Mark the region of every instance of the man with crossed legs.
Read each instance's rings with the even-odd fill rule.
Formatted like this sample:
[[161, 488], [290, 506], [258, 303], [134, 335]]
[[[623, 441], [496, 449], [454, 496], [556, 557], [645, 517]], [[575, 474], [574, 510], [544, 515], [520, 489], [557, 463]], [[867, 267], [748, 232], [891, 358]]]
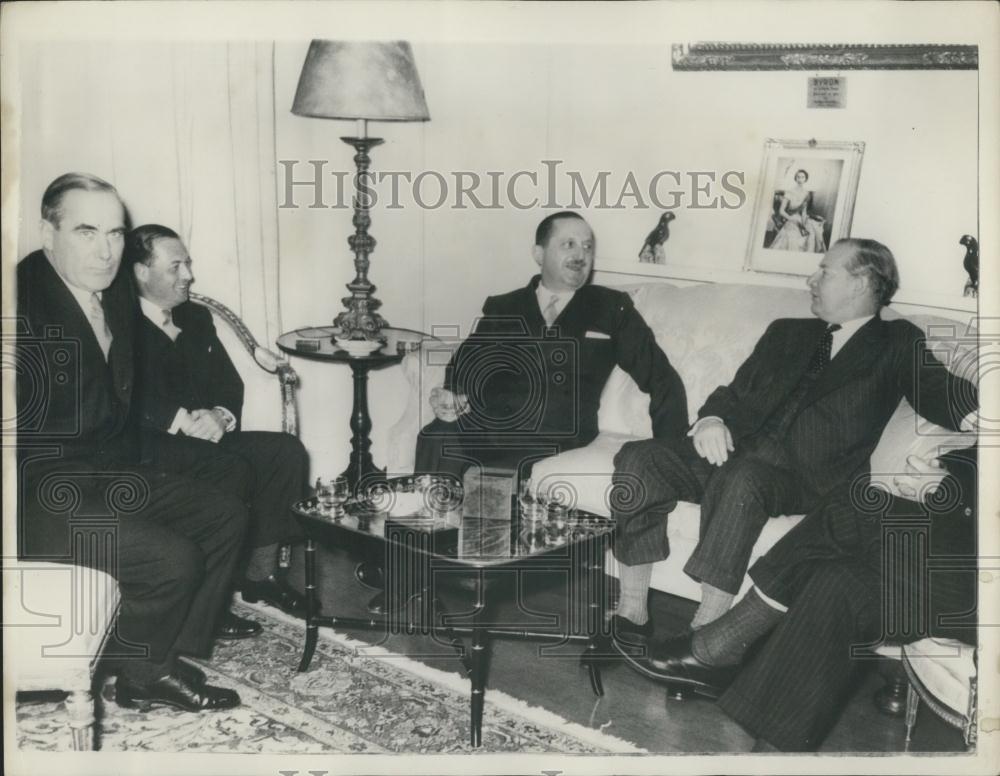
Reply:
[[847, 239], [833, 244], [808, 282], [814, 319], [774, 320], [728, 386], [720, 386], [707, 399], [686, 439], [680, 441], [651, 439], [625, 444], [615, 459], [615, 481], [624, 491], [637, 481], [643, 483], [643, 492], [614, 511], [619, 526], [615, 552], [620, 564], [621, 598], [615, 617], [616, 644], [634, 669], [654, 678], [662, 674], [656, 664], [627, 647], [627, 643], [644, 645], [651, 631], [646, 607], [652, 564], [670, 553], [664, 522], [679, 500], [701, 504], [700, 541], [684, 570], [702, 584], [702, 601], [690, 627], [698, 629], [727, 612], [744, 578], [753, 546], [767, 520], [774, 515], [808, 513], [828, 494], [868, 471], [869, 459], [888, 420], [904, 396], [928, 420], [956, 431], [959, 426], [950, 398], [957, 395], [975, 395], [975, 388], [953, 375], [926, 350], [922, 332], [906, 320], [883, 321], [878, 312], [891, 301], [899, 282], [895, 259], [887, 247], [873, 240]]

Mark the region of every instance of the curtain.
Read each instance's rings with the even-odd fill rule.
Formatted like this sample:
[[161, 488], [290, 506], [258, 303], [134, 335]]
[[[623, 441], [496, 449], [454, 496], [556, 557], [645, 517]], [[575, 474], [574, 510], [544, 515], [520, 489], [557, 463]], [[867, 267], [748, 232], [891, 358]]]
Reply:
[[195, 291], [217, 298], [238, 313], [261, 342], [270, 346], [281, 331], [278, 279], [278, 243], [275, 174], [273, 43], [251, 42], [163, 43], [159, 42], [51, 41], [22, 45], [18, 55], [21, 114], [19, 256], [38, 247], [37, 214], [42, 191], [57, 176], [68, 171], [92, 172], [114, 183], [127, 204], [133, 225], [156, 222], [177, 230], [194, 260]]

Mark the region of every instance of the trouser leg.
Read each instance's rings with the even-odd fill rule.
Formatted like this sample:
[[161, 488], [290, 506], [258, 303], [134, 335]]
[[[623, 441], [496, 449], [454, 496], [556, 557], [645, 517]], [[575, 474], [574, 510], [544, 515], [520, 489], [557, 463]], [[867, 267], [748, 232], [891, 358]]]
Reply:
[[615, 457], [612, 491], [610, 497], [612, 515], [616, 522], [614, 554], [620, 563], [633, 566], [663, 560], [669, 553], [669, 544], [666, 533], [666, 519], [680, 500], [700, 503], [705, 484], [711, 475], [711, 466], [696, 454], [690, 439], [676, 440], [654, 439], [626, 443]]
[[693, 578], [731, 594], [737, 593], [744, 579], [752, 550], [765, 524], [772, 515], [800, 513], [809, 497], [801, 487], [799, 477], [790, 470], [751, 455], [731, 457], [707, 482], [702, 500], [699, 543], [685, 566], [685, 572]]
[[303, 533], [291, 510], [291, 505], [305, 496], [308, 485], [308, 455], [299, 439], [289, 434], [272, 432], [236, 432], [225, 436], [220, 444], [228, 452], [243, 459], [250, 468], [249, 509], [251, 524], [248, 546], [253, 548], [300, 540]]
[[852, 646], [869, 640], [877, 630], [879, 614], [879, 574], [866, 565], [846, 559], [813, 564], [809, 578], [774, 631], [720, 699], [719, 705], [727, 714], [756, 735], [784, 751], [803, 751], [817, 748], [832, 728], [852, 687], [852, 681], [866, 664], [864, 660], [852, 657]]

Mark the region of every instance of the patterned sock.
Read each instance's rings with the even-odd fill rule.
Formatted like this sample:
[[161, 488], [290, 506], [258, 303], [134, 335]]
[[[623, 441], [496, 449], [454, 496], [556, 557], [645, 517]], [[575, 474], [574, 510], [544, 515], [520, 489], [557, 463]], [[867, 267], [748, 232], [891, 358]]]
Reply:
[[757, 594], [755, 589], [751, 589], [738, 603], [723, 616], [696, 631], [692, 639], [692, 652], [696, 658], [704, 663], [715, 666], [728, 666], [738, 664], [749, 646], [777, 625], [784, 613], [770, 606]]
[[252, 549], [245, 573], [247, 579], [254, 581], [261, 581], [275, 573], [279, 545], [276, 543]]
[[619, 562], [620, 598], [616, 610], [616, 614], [629, 620], [637, 625], [644, 625], [649, 618], [647, 607], [647, 603], [653, 564], [642, 564], [630, 566]]
[[702, 595], [701, 602], [692, 620], [691, 625], [692, 631], [700, 628], [719, 618], [730, 610], [735, 596], [705, 582], [701, 583]]

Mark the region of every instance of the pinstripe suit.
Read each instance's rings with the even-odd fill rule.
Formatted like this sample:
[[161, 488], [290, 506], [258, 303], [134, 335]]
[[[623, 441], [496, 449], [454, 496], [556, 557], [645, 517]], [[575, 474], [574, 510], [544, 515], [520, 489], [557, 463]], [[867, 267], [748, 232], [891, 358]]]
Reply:
[[618, 529], [616, 553], [620, 561], [632, 565], [660, 560], [670, 552], [662, 522], [680, 499], [702, 504], [700, 542], [684, 570], [694, 578], [735, 594], [746, 572], [750, 551], [770, 515], [807, 512], [833, 489], [868, 471], [869, 458], [900, 399], [905, 396], [925, 419], [955, 430], [965, 413], [952, 410], [952, 396], [977, 396], [974, 387], [954, 376], [926, 350], [921, 330], [905, 320], [885, 321], [876, 315], [850, 338], [822, 372], [812, 380], [808, 374], [809, 362], [826, 327], [821, 319], [780, 319], [771, 324], [729, 385], [716, 388], [699, 411], [699, 417], [718, 416], [731, 431], [736, 450], [722, 467], [715, 468], [695, 453], [690, 439], [678, 441], [647, 440], [626, 444], [615, 458], [615, 478], [626, 490], [631, 482], [641, 482], [646, 491], [616, 510]]
[[[787, 534], [749, 570], [756, 584], [770, 597], [790, 606], [787, 613], [719, 701], [720, 707], [743, 726], [784, 751], [815, 750], [830, 731], [853, 688], [853, 682], [872, 661], [856, 649], [886, 640], [908, 642], [930, 635], [976, 643], [976, 461], [972, 451], [960, 451], [943, 458], [950, 475], [940, 493], [923, 505], [902, 499], [865, 499], [870, 509], [863, 515], [852, 505], [849, 492], [837, 491]], [[922, 535], [926, 540], [910, 545], [920, 551], [899, 563], [883, 553], [893, 545], [884, 540], [896, 533], [898, 537]]]

